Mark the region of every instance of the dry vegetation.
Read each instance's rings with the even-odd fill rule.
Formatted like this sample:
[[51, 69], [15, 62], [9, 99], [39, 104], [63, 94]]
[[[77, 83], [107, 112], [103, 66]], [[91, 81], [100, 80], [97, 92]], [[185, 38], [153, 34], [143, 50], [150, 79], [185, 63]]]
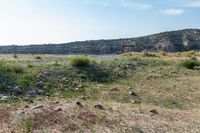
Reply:
[[[111, 55], [102, 57], [100, 56], [95, 56], [91, 58], [87, 56], [87, 65], [79, 67], [74, 66], [70, 66], [70, 60], [74, 58], [70, 56], [36, 55], [17, 55], [17, 59], [10, 55], [1, 55], [0, 59], [4, 59], [8, 63], [17, 65], [23, 68], [23, 72], [18, 75], [18, 85], [24, 83], [24, 75], [28, 72], [36, 77], [44, 73], [46, 74], [44, 82], [50, 89], [46, 92], [51, 95], [40, 95], [34, 98], [26, 96], [21, 96], [16, 100], [1, 100], [0, 113], [0, 133], [58, 133], [75, 132], [79, 133], [84, 132], [111, 133], [109, 132], [118, 133], [200, 133], [200, 120], [198, 119], [200, 115], [200, 83], [199, 59], [200, 55], [199, 52], [168, 53], [160, 52], [153, 53], [146, 51], [142, 53], [129, 53], [121, 55]], [[26, 80], [32, 86], [37, 78], [32, 80]], [[193, 68], [187, 68], [188, 64]], [[186, 65], [182, 64], [187, 61]], [[100, 105], [104, 106], [101, 109]]]

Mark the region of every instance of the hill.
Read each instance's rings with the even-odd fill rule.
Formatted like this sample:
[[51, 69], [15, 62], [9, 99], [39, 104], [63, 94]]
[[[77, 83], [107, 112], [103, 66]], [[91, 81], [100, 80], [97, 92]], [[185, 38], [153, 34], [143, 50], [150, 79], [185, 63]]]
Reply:
[[145, 50], [154, 51], [158, 51], [160, 50], [168, 52], [186, 51], [189, 50], [200, 50], [200, 30], [198, 29], [184, 29], [186, 30], [173, 31], [160, 33], [142, 37], [134, 38], [119, 39], [107, 40], [95, 40], [89, 41], [75, 42], [60, 44], [53, 44], [37, 45], [19, 46], [15, 45], [11, 46], [1, 46], [0, 49], [0, 53], [3, 54], [19, 53], [24, 54], [32, 53], [33, 54], [107, 54], [122, 53], [126, 52], [135, 51], [139, 52]]

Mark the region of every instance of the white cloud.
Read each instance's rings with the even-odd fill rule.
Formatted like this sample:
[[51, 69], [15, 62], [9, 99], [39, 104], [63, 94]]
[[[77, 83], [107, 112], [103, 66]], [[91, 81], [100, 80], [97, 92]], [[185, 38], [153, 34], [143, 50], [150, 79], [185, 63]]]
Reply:
[[100, 6], [105, 7], [109, 6], [108, 5], [108, 2], [103, 0], [83, 0], [81, 1], [85, 4], [91, 4]]
[[164, 10], [164, 13], [170, 15], [180, 15], [184, 13], [184, 9], [179, 9], [173, 8], [175, 9], [168, 9]]
[[152, 5], [143, 3], [136, 2], [132, 2], [127, 0], [120, 0], [121, 5], [124, 7], [126, 7], [136, 9], [144, 10], [152, 8]]
[[198, 8], [200, 8], [200, 0], [194, 0], [190, 2], [185, 5], [185, 7]]

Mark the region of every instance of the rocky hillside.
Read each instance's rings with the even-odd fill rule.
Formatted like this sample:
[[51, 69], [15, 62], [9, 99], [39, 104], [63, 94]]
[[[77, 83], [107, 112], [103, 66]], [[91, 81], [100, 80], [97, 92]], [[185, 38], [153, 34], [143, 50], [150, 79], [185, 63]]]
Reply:
[[146, 50], [153, 51], [162, 50], [168, 52], [186, 51], [189, 50], [200, 50], [200, 30], [198, 29], [185, 29], [187, 30], [183, 30], [167, 32], [141, 37], [135, 38], [120, 39], [110, 40], [98, 40], [90, 41], [76, 42], [60, 44], [37, 45], [21, 46], [1, 46], [0, 49], [0, 53], [4, 54], [17, 53], [25, 54], [29, 53], [38, 54], [106, 54], [121, 53], [133, 51], [141, 51]]

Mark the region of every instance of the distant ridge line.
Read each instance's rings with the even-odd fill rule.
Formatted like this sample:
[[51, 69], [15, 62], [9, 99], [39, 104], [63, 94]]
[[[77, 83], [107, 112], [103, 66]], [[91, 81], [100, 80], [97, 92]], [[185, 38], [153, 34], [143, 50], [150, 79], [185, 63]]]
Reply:
[[19, 45], [4, 46], [0, 46], [0, 54], [15, 54], [13, 53], [20, 54], [74, 54], [114, 54], [128, 52], [135, 51], [139, 52], [144, 50], [155, 51], [161, 51], [172, 52], [192, 50], [200, 50], [200, 29], [183, 29], [185, 30], [169, 31], [140, 37], [130, 38], [111, 39], [105, 40], [104, 39], [98, 40], [77, 41], [75, 42], [56, 44], [37, 44], [18, 46]]

